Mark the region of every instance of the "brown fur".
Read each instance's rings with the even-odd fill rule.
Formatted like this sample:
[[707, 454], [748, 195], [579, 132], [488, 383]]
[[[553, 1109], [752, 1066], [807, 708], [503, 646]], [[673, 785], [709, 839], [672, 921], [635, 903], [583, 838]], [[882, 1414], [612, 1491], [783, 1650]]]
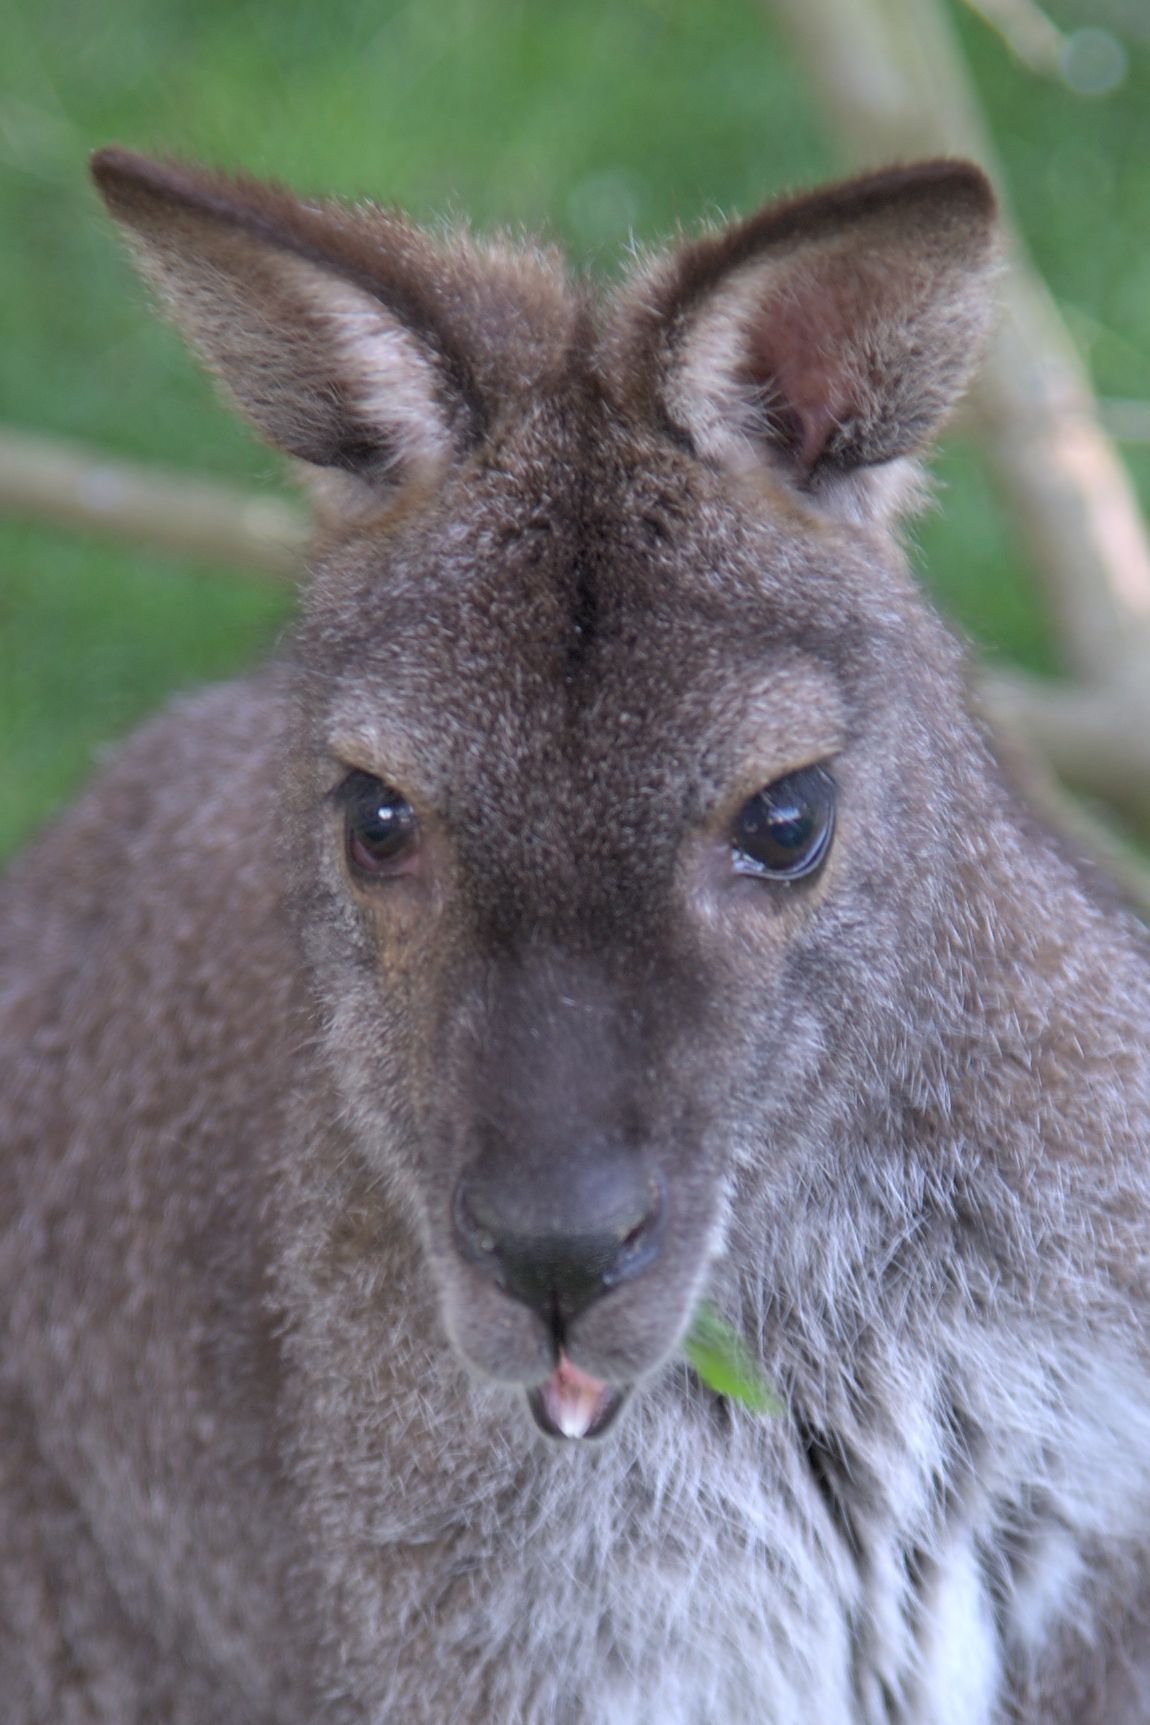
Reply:
[[[995, 264], [990, 193], [974, 168], [937, 162], [831, 188], [644, 263], [601, 309], [546, 254], [421, 233], [395, 214], [308, 202], [246, 181], [104, 151], [95, 175], [170, 311], [259, 428], [315, 470], [325, 513], [297, 629], [275, 670], [178, 704], [121, 748], [82, 801], [16, 863], [3, 887], [0, 1273], [9, 1317], [0, 1388], [0, 1697], [5, 1725], [438, 1725], [985, 1724], [1143, 1720], [1150, 1688], [1143, 1610], [1150, 1560], [1149, 968], [1144, 936], [1022, 808], [965, 706], [961, 653], [909, 583], [892, 528], [915, 462], [972, 364]], [[461, 1246], [459, 1192], [516, 1216], [514, 1240], [576, 1240], [639, 1204], [650, 1260], [585, 1305], [547, 1321]], [[810, 763], [830, 762], [839, 798], [824, 866], [794, 885], [737, 873], [732, 835], [748, 798]], [[703, 1294], [745, 1334], [787, 1407], [767, 1421], [701, 1387], [677, 1352]], [[557, 1336], [580, 1369], [631, 1394], [602, 1440], [559, 1443], [535, 1430], [521, 1393], [553, 1372]], [[349, 768], [400, 789], [419, 820], [419, 842], [391, 878], [356, 876], [345, 831]]]

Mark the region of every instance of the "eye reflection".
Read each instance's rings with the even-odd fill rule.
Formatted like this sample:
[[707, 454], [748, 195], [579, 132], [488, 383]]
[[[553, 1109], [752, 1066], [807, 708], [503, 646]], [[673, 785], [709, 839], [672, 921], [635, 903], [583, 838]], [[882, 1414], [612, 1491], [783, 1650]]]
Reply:
[[417, 822], [414, 810], [402, 794], [378, 778], [358, 770], [351, 773], [339, 790], [344, 803], [347, 857], [353, 872], [363, 877], [376, 878], [397, 872], [413, 850], [417, 833]]

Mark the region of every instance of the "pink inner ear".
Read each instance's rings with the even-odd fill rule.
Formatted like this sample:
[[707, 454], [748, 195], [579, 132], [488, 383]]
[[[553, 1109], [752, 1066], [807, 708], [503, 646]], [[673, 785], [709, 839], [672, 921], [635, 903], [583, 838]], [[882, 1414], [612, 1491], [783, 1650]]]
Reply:
[[858, 416], [861, 405], [860, 351], [864, 329], [874, 312], [873, 297], [879, 285], [862, 273], [831, 267], [768, 297], [748, 334], [745, 380], [760, 392], [769, 412], [772, 429], [794, 458], [804, 475], [809, 475], [825, 451], [834, 431]]
[[785, 360], [775, 373], [775, 387], [791, 405], [790, 412], [798, 433], [791, 447], [804, 474], [811, 473], [824, 452], [833, 431], [850, 416], [850, 406], [844, 394], [836, 396], [828, 373], [817, 374], [814, 367], [803, 374]]

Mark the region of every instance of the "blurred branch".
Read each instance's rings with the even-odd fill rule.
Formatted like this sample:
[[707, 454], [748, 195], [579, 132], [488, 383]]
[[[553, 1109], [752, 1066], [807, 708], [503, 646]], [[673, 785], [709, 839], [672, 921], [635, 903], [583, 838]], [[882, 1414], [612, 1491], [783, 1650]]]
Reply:
[[965, 4], [1000, 36], [1013, 56], [1035, 73], [1057, 76], [1061, 74], [1065, 44], [1063, 33], [1034, 0], [965, 0]]
[[1087, 791], [1070, 792], [1056, 776], [1050, 764], [1024, 743], [1016, 746], [1017, 733], [1007, 707], [1000, 704], [992, 681], [981, 690], [983, 709], [999, 735], [999, 752], [1017, 785], [1055, 827], [1068, 835], [1083, 854], [1097, 861], [1116, 883], [1130, 907], [1150, 923], [1150, 871], [1143, 856], [1096, 811], [1097, 799]]
[[1015, 673], [987, 676], [982, 689], [987, 713], [997, 727], [1035, 752], [1067, 787], [1084, 796], [1102, 800], [1120, 812], [1132, 828], [1150, 836], [1150, 686], [1144, 678], [1104, 688], [1047, 683]]
[[[1029, 544], [1032, 562], [1048, 597], [1069, 669], [1087, 678], [1106, 679], [1116, 665], [1134, 655], [1150, 656], [1150, 548], [1132, 484], [1098, 419], [1088, 378], [1049, 294], [1026, 260], [1006, 214], [1012, 267], [1004, 287], [1001, 325], [973, 393], [973, 404], [991, 472]], [[830, 129], [853, 162], [868, 166], [925, 154], [960, 153], [981, 161], [1001, 188], [1003, 179], [942, 0], [767, 0], [795, 43]]]
[[253, 496], [218, 483], [137, 466], [54, 440], [0, 429], [0, 510], [71, 529], [92, 531], [145, 544], [187, 557], [288, 578], [298, 570], [306, 540], [306, 524], [300, 512], [278, 498]]
[[1089, 383], [1043, 284], [1021, 267], [1007, 283], [1005, 317], [974, 391], [974, 403], [988, 465], [1029, 545], [1034, 570], [1048, 597], [1067, 667], [1087, 679], [1105, 681], [1134, 656], [1150, 663], [1150, 547], [1133, 484], [1098, 416]]

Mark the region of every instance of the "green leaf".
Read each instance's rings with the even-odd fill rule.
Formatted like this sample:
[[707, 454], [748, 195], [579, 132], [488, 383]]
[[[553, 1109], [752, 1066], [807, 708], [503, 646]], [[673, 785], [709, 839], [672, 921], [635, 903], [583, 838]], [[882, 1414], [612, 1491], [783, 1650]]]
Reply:
[[767, 1383], [746, 1342], [709, 1304], [704, 1303], [698, 1309], [683, 1344], [683, 1351], [690, 1365], [703, 1382], [714, 1391], [742, 1403], [754, 1412], [771, 1417], [782, 1416], [784, 1404]]

